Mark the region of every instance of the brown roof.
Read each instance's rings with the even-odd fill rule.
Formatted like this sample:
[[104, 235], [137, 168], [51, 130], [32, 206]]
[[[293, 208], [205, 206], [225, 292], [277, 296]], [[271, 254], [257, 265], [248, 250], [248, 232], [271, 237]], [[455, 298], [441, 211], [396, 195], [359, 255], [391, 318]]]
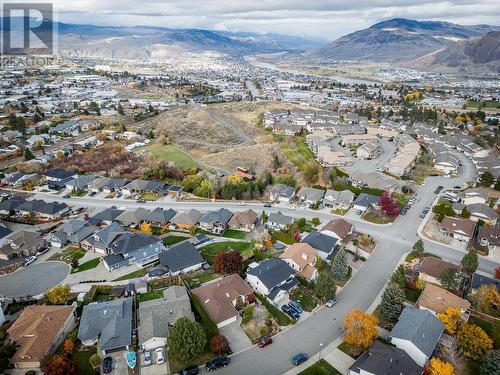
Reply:
[[331, 220], [326, 224], [325, 224], [321, 230], [322, 231], [330, 231], [335, 233], [342, 239], [346, 237], [352, 229], [352, 225], [348, 222], [346, 220], [342, 219], [338, 218], [340, 219], [335, 219]]
[[251, 225], [254, 224], [257, 219], [257, 213], [250, 209], [247, 209], [249, 210], [234, 213], [229, 222], [227, 223], [231, 226], [247, 225]]
[[246, 296], [252, 293], [252, 290], [239, 275], [233, 274], [200, 287], [193, 290], [199, 301], [209, 316], [216, 324], [224, 321], [239, 314], [232, 303], [240, 296]]
[[75, 307], [69, 306], [30, 306], [25, 308], [19, 317], [15, 322], [8, 330], [9, 338], [20, 346], [12, 358], [10, 362], [40, 362], [49, 350], [61, 331], [69, 317], [74, 313]]
[[295, 243], [288, 247], [280, 256], [281, 259], [290, 259], [294, 261], [299, 267], [304, 268], [307, 264], [314, 263], [316, 259], [316, 251], [309, 244], [305, 243]]
[[444, 312], [448, 307], [456, 308], [460, 311], [463, 309], [469, 309], [471, 305], [469, 301], [459, 297], [452, 293], [440, 287], [430, 283], [426, 283], [425, 287], [418, 300], [417, 305], [424, 307], [438, 313]]
[[452, 263], [444, 261], [440, 259], [433, 257], [424, 257], [420, 267], [420, 272], [433, 277], [439, 278], [444, 271], [449, 268], [455, 269], [459, 272], [461, 271], [461, 267]]
[[449, 232], [452, 233], [464, 234], [470, 237], [473, 235], [474, 230], [476, 223], [469, 219], [457, 218], [446, 216], [443, 220], [441, 226]]

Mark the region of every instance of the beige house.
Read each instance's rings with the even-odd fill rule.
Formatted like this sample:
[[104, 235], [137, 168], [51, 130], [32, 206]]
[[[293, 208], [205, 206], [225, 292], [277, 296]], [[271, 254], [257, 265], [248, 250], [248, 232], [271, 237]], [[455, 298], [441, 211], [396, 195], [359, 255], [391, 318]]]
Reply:
[[460, 311], [464, 316], [471, 306], [470, 302], [436, 285], [430, 283], [426, 283], [425, 287], [415, 305], [421, 309], [428, 310], [433, 313], [436, 314], [444, 312], [448, 308], [454, 308]]
[[228, 226], [233, 229], [241, 230], [249, 232], [253, 230], [257, 221], [258, 217], [257, 213], [250, 209], [249, 210], [234, 213], [228, 223]]
[[419, 279], [428, 282], [439, 285], [441, 285], [439, 280], [442, 274], [446, 269], [453, 268], [459, 273], [461, 272], [461, 266], [456, 265], [452, 263], [444, 261], [440, 259], [432, 257], [425, 257], [422, 261], [419, 271]]
[[280, 258], [287, 262], [292, 269], [298, 271], [299, 275], [305, 278], [310, 281], [315, 280], [318, 274], [318, 271], [316, 267], [317, 257], [315, 249], [307, 243], [295, 243], [287, 248], [280, 256]]

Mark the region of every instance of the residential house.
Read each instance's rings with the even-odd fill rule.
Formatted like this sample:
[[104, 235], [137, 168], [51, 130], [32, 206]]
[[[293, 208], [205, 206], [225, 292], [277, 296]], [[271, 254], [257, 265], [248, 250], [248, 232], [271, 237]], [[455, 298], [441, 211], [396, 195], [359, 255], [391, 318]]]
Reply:
[[333, 219], [331, 220], [321, 228], [320, 233], [333, 237], [341, 241], [348, 236], [353, 233], [353, 229], [354, 229], [353, 225], [348, 222], [344, 219], [338, 218], [340, 219]]
[[427, 310], [435, 314], [444, 312], [448, 308], [454, 308], [461, 312], [464, 317], [471, 306], [470, 302], [440, 287], [430, 283], [426, 283], [424, 288], [417, 301], [415, 306], [421, 309]]
[[480, 203], [474, 203], [467, 206], [468, 211], [470, 212], [470, 220], [477, 222], [478, 220], [482, 220], [492, 225], [496, 224], [498, 217], [498, 215], [493, 208], [489, 207], [489, 205]]
[[377, 208], [379, 204], [380, 197], [370, 194], [364, 193], [360, 193], [356, 199], [353, 203], [353, 205], [354, 209], [359, 211], [364, 212], [369, 208]]
[[69, 206], [64, 203], [54, 202], [46, 202], [42, 200], [32, 200], [30, 201], [26, 201], [19, 205], [16, 209], [17, 213], [23, 216], [29, 216], [34, 215], [46, 219], [57, 219], [59, 218], [69, 211]]
[[161, 207], [157, 207], [146, 215], [145, 214], [144, 221], [154, 226], [164, 227], [168, 226], [171, 219], [176, 215], [176, 211], [172, 209], [165, 210]]
[[320, 189], [305, 187], [303, 187], [299, 189], [299, 190], [296, 194], [296, 195], [300, 201], [310, 207], [322, 202], [325, 191]]
[[421, 375], [423, 371], [422, 365], [420, 366], [403, 350], [396, 347], [387, 345], [377, 340], [376, 340], [368, 351], [362, 354], [349, 368], [349, 375], [378, 375], [382, 374], [387, 375]]
[[78, 333], [78, 338], [84, 346], [91, 346], [98, 345], [99, 354], [104, 355], [122, 350], [127, 350], [131, 347], [132, 339], [133, 299], [130, 298], [87, 304], [83, 308]]
[[153, 350], [157, 348], [166, 346], [171, 329], [178, 319], [182, 317], [195, 321], [195, 317], [191, 309], [190, 299], [185, 286], [172, 286], [163, 290], [163, 298], [159, 298], [147, 301], [140, 302], [138, 309], [139, 322], [138, 325], [138, 336], [139, 344], [142, 350]]
[[35, 255], [39, 249], [46, 245], [46, 242], [40, 233], [26, 230], [20, 230], [12, 233], [4, 239], [4, 245], [0, 249], [0, 259], [7, 260]]
[[100, 212], [99, 212], [93, 216], [89, 219], [89, 223], [93, 225], [99, 225], [103, 224], [107, 225], [111, 225], [116, 219], [118, 217], [125, 212], [125, 210], [113, 208], [107, 208]]
[[91, 192], [97, 193], [103, 190], [103, 189], [106, 185], [111, 179], [112, 178], [104, 177], [98, 177], [88, 183], [88, 190]]
[[486, 204], [488, 201], [488, 193], [485, 189], [481, 188], [471, 188], [465, 190], [462, 195], [461, 198], [462, 203], [466, 205], [475, 204], [479, 203]]
[[464, 242], [469, 242], [473, 235], [476, 223], [469, 219], [460, 218], [445, 216], [441, 224], [441, 230], [449, 236], [459, 241]]
[[2, 222], [0, 222], [0, 247], [4, 245], [8, 242], [7, 239], [7, 238], [12, 232], [12, 230], [6, 227], [4, 223]]
[[269, 198], [271, 202], [279, 201], [280, 202], [289, 203], [295, 194], [295, 188], [288, 186], [284, 184], [274, 184], [269, 190]]
[[369, 160], [374, 159], [380, 155], [383, 151], [383, 148], [379, 141], [374, 141], [372, 142], [368, 142], [364, 144], [357, 148], [356, 152], [356, 156], [358, 159]]
[[306, 243], [295, 243], [290, 246], [280, 255], [280, 259], [282, 259], [288, 263], [293, 269], [299, 273], [299, 275], [310, 281], [314, 281], [318, 275], [318, 271], [316, 267], [317, 259], [316, 250]]
[[251, 263], [247, 272], [246, 280], [254, 290], [266, 296], [275, 306], [280, 306], [289, 302], [289, 292], [295, 288], [296, 288], [299, 282], [295, 275], [296, 272], [282, 259], [270, 258], [258, 263]]
[[84, 240], [93, 234], [95, 230], [88, 226], [86, 222], [81, 220], [75, 219], [67, 222], [60, 227], [55, 231], [47, 235], [46, 239], [47, 239], [51, 246], [61, 248], [70, 243], [78, 245]]
[[423, 281], [439, 285], [441, 285], [440, 280], [442, 273], [446, 270], [450, 268], [454, 269], [458, 274], [461, 272], [461, 266], [433, 257], [424, 257], [420, 265], [419, 272], [419, 279], [423, 280]]
[[87, 251], [93, 251], [107, 256], [110, 252], [110, 247], [113, 242], [120, 236], [128, 232], [119, 224], [113, 221], [110, 225], [95, 233], [81, 242], [82, 247]]
[[15, 368], [22, 369], [26, 369], [39, 368], [43, 359], [47, 356], [56, 352], [66, 337], [74, 328], [76, 324], [75, 319], [75, 313], [76, 307], [72, 306], [52, 306], [34, 305], [26, 307], [12, 325], [7, 331], [9, 339], [17, 344], [17, 350], [11, 358], [10, 362]]
[[326, 261], [331, 261], [338, 251], [339, 249], [339, 240], [336, 238], [326, 234], [317, 231], [313, 231], [306, 236], [301, 242], [306, 243], [316, 250], [316, 254], [322, 259]]
[[72, 172], [57, 168], [53, 169], [51, 169], [44, 173], [43, 175], [47, 181], [61, 181], [69, 179], [74, 179], [78, 177], [78, 174]]
[[177, 229], [188, 230], [197, 224], [203, 215], [201, 212], [195, 209], [190, 209], [190, 210], [179, 212], [171, 219], [170, 224]]
[[427, 361], [433, 354], [439, 342], [441, 336], [444, 330], [444, 325], [435, 315], [428, 311], [406, 306], [403, 310], [396, 325], [390, 333], [388, 338], [396, 347], [405, 351], [418, 365], [423, 367]]
[[275, 213], [273, 212], [271, 213], [270, 213], [266, 222], [266, 228], [274, 230], [284, 230], [287, 226], [292, 224], [295, 220], [291, 217], [285, 215], [280, 212]]
[[232, 212], [224, 208], [220, 208], [219, 210], [206, 213], [199, 219], [200, 227], [215, 234], [223, 234], [226, 229], [227, 229], [228, 223], [232, 216]]
[[474, 273], [473, 273], [470, 287], [469, 296], [475, 293], [481, 286], [486, 285], [492, 285], [496, 286], [496, 288], [500, 293], [500, 279], [498, 279], [484, 275], [483, 275], [476, 272]]
[[228, 223], [228, 226], [233, 229], [249, 232], [253, 230], [258, 219], [257, 213], [250, 209], [238, 212], [237, 212], [232, 216]]
[[17, 207], [18, 207], [26, 201], [24, 198], [15, 197], [15, 196], [13, 197], [8, 199], [1, 202], [0, 203], [0, 215], [10, 215], [8, 216], [15, 214]]
[[253, 291], [238, 274], [234, 274], [215, 280], [197, 288], [192, 291], [205, 311], [213, 322], [220, 328], [232, 323], [240, 319], [240, 315], [236, 307], [239, 302], [243, 305], [254, 301]]
[[73, 179], [66, 183], [65, 186], [66, 189], [71, 191], [74, 193], [79, 194], [87, 190], [89, 183], [93, 181], [96, 177], [95, 175], [91, 174], [89, 175], [83, 175]]
[[453, 175], [457, 173], [458, 169], [461, 164], [460, 160], [451, 153], [449, 152], [444, 152], [437, 155], [434, 161], [434, 168], [440, 171], [446, 175]]
[[340, 210], [347, 211], [351, 206], [354, 200], [355, 194], [348, 190], [338, 191], [331, 190], [327, 190], [324, 197], [323, 201], [323, 205], [334, 210]]
[[8, 185], [12, 187], [21, 185], [28, 179], [30, 175], [20, 172], [12, 172], [14, 173], [9, 173], [4, 176], [1, 180], [1, 184], [4, 185]]
[[127, 227], [133, 227], [133, 228], [137, 227], [144, 221], [146, 216], [150, 213], [150, 211], [141, 207], [140, 207], [132, 211], [126, 211], [116, 217], [116, 221]]
[[108, 254], [103, 259], [104, 264], [108, 271], [112, 271], [135, 263], [140, 266], [150, 263], [157, 259], [160, 253], [165, 250], [165, 248], [160, 238], [141, 233], [127, 233], [129, 232], [123, 234], [108, 247]]
[[497, 252], [500, 247], [500, 223], [497, 222], [494, 226], [480, 226], [478, 234], [477, 239], [480, 245], [484, 247], [487, 247], [490, 252]]
[[188, 241], [183, 241], [168, 248], [159, 255], [160, 264], [167, 268], [169, 273], [172, 275], [184, 274], [201, 269], [205, 261], [193, 244]]
[[384, 170], [389, 173], [393, 175], [399, 176], [403, 176], [407, 174], [415, 164], [417, 160], [420, 150], [420, 144], [412, 140], [412, 141], [402, 145], [399, 148], [396, 155], [385, 165]]

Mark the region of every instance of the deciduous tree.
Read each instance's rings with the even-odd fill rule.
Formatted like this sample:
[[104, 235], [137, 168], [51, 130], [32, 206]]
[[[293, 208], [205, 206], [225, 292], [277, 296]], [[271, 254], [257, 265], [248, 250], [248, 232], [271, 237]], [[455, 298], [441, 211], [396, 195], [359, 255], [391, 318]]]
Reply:
[[50, 304], [57, 305], [61, 305], [65, 303], [68, 299], [70, 294], [70, 288], [68, 285], [64, 284], [60, 284], [51, 288], [46, 291], [44, 296], [46, 301]]
[[68, 338], [64, 341], [63, 345], [63, 349], [66, 354], [68, 354], [72, 353], [75, 347], [75, 345], [73, 341], [71, 339]]
[[225, 336], [221, 335], [216, 335], [211, 338], [210, 343], [210, 348], [213, 353], [217, 355], [224, 354], [222, 353], [227, 353], [229, 350], [229, 345], [228, 341]]
[[230, 274], [236, 273], [242, 276], [243, 272], [243, 259], [240, 253], [236, 251], [230, 251], [225, 253], [221, 252], [216, 255], [215, 260], [213, 266], [214, 271], [221, 273]]
[[207, 343], [206, 335], [202, 327], [199, 323], [192, 321], [185, 317], [180, 317], [174, 325], [168, 338], [169, 352], [174, 359], [182, 363], [186, 363], [191, 361], [202, 353]]
[[323, 271], [318, 274], [316, 281], [315, 286], [316, 293], [322, 302], [335, 298], [336, 294], [336, 287], [335, 280], [332, 274], [328, 272]]
[[345, 341], [350, 344], [365, 349], [370, 347], [377, 336], [376, 326], [378, 323], [378, 319], [374, 316], [370, 314], [367, 314], [360, 310], [353, 310], [346, 315], [344, 322], [344, 327], [346, 331]]
[[500, 306], [500, 294], [494, 284], [486, 284], [479, 287], [477, 291], [473, 294], [471, 299], [474, 306], [480, 311], [486, 314], [491, 315], [496, 317], [500, 315], [500, 313], [498, 309], [493, 306]]
[[445, 324], [445, 328], [446, 332], [450, 334], [454, 334], [457, 332], [459, 325], [461, 321], [461, 312], [457, 309], [452, 307], [448, 307], [445, 311], [437, 315], [440, 320]]
[[349, 270], [348, 269], [348, 265], [346, 253], [344, 248], [341, 248], [337, 253], [334, 258], [332, 264], [332, 274], [335, 279], [335, 280], [342, 281], [347, 279], [348, 274]]
[[78, 373], [76, 363], [72, 359], [65, 355], [60, 354], [56, 354], [42, 361], [42, 370], [45, 375], [77, 375]]
[[465, 356], [477, 360], [479, 360], [484, 357], [493, 346], [493, 340], [478, 326], [474, 324], [462, 323], [459, 328], [457, 333], [457, 337], [459, 345], [462, 351]]
[[453, 365], [438, 358], [432, 358], [428, 365], [426, 373], [430, 375], [455, 375], [454, 367]]
[[398, 283], [390, 283], [385, 290], [383, 294], [381, 303], [380, 308], [380, 313], [383, 319], [394, 322], [398, 319], [403, 307], [405, 299], [405, 294], [403, 290]]
[[379, 204], [381, 208], [381, 210], [390, 216], [395, 216], [399, 215], [400, 211], [400, 208], [398, 200], [393, 197], [386, 191], [382, 194], [382, 195], [379, 200]]

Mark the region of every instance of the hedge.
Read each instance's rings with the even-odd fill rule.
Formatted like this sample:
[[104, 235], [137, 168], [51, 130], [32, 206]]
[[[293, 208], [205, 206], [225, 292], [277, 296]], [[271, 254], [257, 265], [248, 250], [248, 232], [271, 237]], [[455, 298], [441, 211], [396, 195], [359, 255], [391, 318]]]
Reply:
[[191, 296], [191, 301], [195, 310], [200, 317], [202, 321], [202, 325], [209, 340], [214, 336], [219, 335], [219, 330], [217, 326], [211, 319], [201, 305], [196, 296], [193, 293]]
[[281, 326], [286, 326], [292, 323], [292, 321], [287, 315], [282, 312], [268, 301], [266, 297], [258, 293], [255, 293], [255, 294], [259, 300], [266, 308], [271, 315], [276, 319], [277, 323]]

